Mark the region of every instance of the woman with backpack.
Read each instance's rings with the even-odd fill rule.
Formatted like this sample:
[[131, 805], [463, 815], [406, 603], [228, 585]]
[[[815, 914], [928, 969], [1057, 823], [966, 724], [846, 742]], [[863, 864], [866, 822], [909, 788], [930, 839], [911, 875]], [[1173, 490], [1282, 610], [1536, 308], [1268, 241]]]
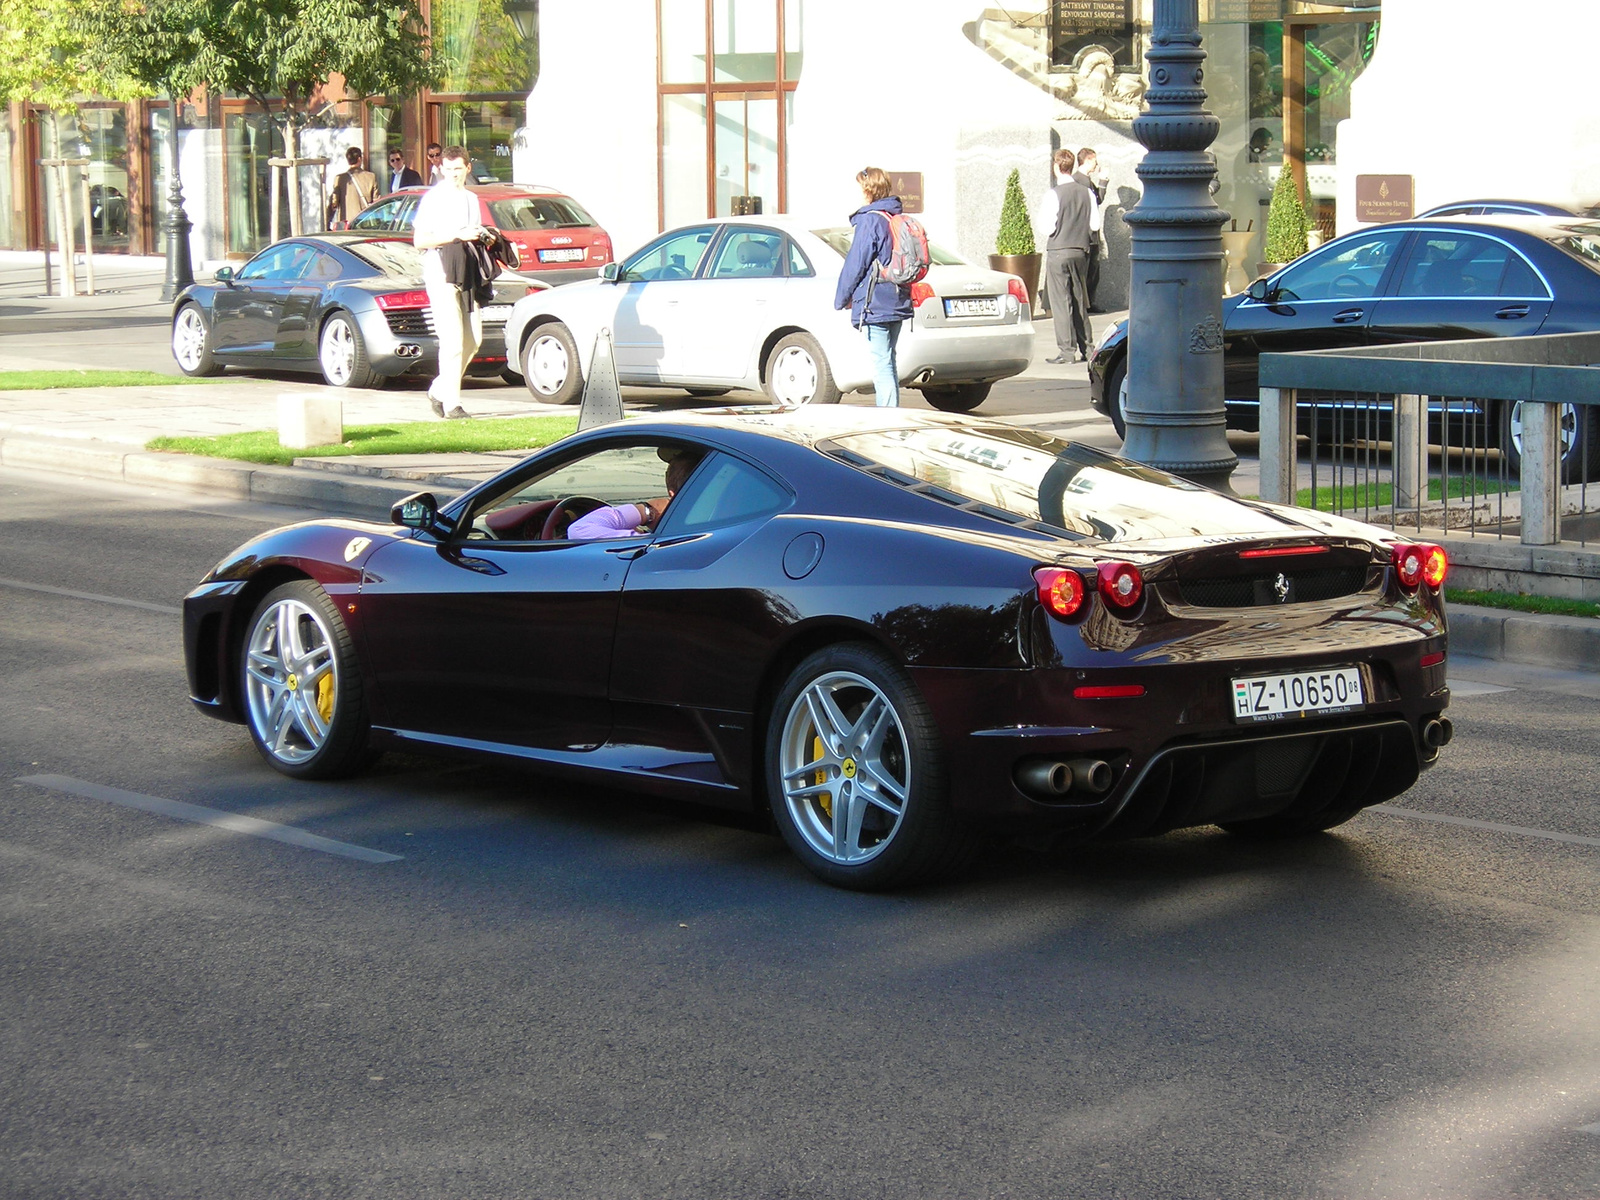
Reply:
[[901, 199], [889, 194], [891, 185], [886, 172], [870, 166], [856, 175], [866, 203], [849, 217], [855, 233], [836, 288], [835, 309], [851, 308], [851, 324], [864, 332], [873, 366], [875, 398], [877, 406], [899, 406], [899, 386], [895, 350], [902, 323], [913, 316], [908, 287], [883, 278], [883, 270], [895, 255], [894, 219], [902, 215]]

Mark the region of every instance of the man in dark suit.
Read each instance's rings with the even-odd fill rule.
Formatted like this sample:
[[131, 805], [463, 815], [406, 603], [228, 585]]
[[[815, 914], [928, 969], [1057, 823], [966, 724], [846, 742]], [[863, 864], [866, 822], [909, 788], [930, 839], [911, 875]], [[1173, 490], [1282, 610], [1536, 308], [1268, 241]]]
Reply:
[[388, 161], [390, 173], [389, 188], [391, 192], [407, 187], [421, 187], [424, 182], [420, 174], [406, 163], [403, 152], [399, 149], [390, 149], [388, 156]]
[[[1098, 206], [1103, 210], [1109, 177], [1099, 168], [1096, 150], [1085, 147], [1078, 152], [1073, 180], [1093, 192]], [[1100, 311], [1094, 299], [1099, 280], [1101, 249], [1099, 232], [1097, 229], [1091, 241], [1086, 276], [1086, 282], [1089, 312]]]

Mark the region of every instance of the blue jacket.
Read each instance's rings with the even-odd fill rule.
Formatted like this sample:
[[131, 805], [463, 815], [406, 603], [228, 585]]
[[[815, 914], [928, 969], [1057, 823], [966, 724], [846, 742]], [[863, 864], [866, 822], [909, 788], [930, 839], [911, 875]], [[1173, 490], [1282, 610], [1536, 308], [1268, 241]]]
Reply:
[[899, 197], [889, 196], [858, 209], [850, 218], [854, 231], [854, 237], [839, 278], [835, 300], [836, 310], [850, 305], [852, 326], [861, 327], [865, 309], [865, 324], [884, 325], [911, 319], [913, 312], [908, 289], [888, 282], [878, 281], [872, 285], [871, 304], [867, 304], [868, 279], [875, 279], [877, 265], [888, 261], [892, 250], [889, 221], [875, 213], [898, 214], [902, 211]]

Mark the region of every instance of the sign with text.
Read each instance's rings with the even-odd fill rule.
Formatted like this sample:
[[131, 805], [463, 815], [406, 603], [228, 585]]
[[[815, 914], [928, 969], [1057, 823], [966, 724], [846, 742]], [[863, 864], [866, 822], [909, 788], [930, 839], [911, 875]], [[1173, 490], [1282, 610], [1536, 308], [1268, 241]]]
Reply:
[[1130, 29], [1133, 23], [1133, 0], [1054, 0], [1056, 28], [1061, 35], [1074, 36], [1097, 33], [1120, 34]]
[[923, 176], [921, 172], [900, 172], [888, 171], [891, 187], [890, 194], [900, 197], [903, 211], [907, 213], [921, 213], [923, 209]]
[[1210, 22], [1227, 23], [1281, 21], [1285, 14], [1284, 0], [1210, 0], [1209, 11], [1204, 18]]
[[1134, 52], [1135, 0], [1052, 0], [1052, 36], [1051, 57], [1054, 67], [1081, 71], [1090, 57], [1100, 50], [1110, 54], [1115, 66], [1120, 69], [1138, 68], [1137, 57]]
[[1356, 217], [1357, 221], [1379, 223], [1410, 219], [1414, 214], [1414, 177], [1407, 175], [1357, 175], [1356, 180]]

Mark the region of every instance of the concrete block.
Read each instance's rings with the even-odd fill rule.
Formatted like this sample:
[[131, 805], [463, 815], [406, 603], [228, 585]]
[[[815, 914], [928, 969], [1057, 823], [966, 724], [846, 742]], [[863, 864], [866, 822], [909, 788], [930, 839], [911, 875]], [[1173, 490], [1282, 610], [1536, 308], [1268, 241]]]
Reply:
[[419, 489], [394, 482], [309, 472], [292, 468], [257, 467], [251, 474], [250, 499], [261, 502], [310, 508], [325, 512], [346, 514], [373, 520], [385, 520], [394, 502]]
[[343, 441], [342, 400], [327, 395], [303, 393], [283, 393], [278, 396], [279, 441], [282, 446], [296, 448], [335, 444]]
[[1593, 670], [1600, 668], [1600, 620], [1551, 617], [1538, 614], [1516, 614], [1506, 619], [1504, 630], [1504, 657], [1512, 661], [1570, 669]]
[[1504, 623], [1507, 615], [1502, 611], [1455, 605], [1448, 609], [1449, 644], [1451, 653], [1494, 660], [1505, 660]]

